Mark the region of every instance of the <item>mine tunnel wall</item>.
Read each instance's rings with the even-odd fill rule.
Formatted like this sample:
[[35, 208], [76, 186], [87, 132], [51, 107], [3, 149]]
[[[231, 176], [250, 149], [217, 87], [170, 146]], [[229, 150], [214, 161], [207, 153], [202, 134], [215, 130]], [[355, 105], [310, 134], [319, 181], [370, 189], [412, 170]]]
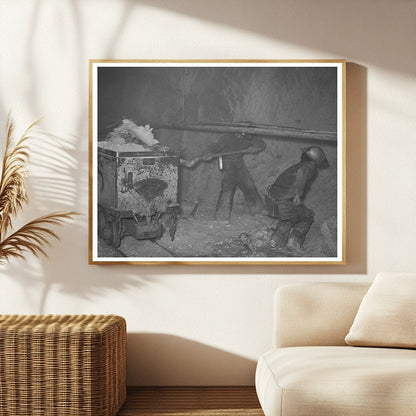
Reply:
[[[101, 139], [126, 117], [138, 123], [159, 124], [172, 124], [186, 122], [247, 122], [325, 131], [337, 131], [337, 85], [336, 68], [250, 68], [246, 67], [202, 68], [195, 67], [181, 68], [99, 68], [98, 113], [99, 135]], [[258, 188], [260, 195], [264, 197], [267, 188], [284, 169], [300, 160], [301, 148], [315, 144], [322, 147], [329, 161], [329, 168], [320, 171], [305, 199], [305, 203], [315, 211], [315, 223], [320, 224], [327, 218], [337, 215], [337, 143], [318, 142], [311, 140], [297, 140], [286, 138], [262, 137], [268, 147], [259, 154], [245, 156], [246, 164]], [[190, 204], [198, 200], [206, 207], [214, 208], [219, 193], [221, 176], [216, 159], [208, 163], [201, 163], [193, 169], [180, 168], [178, 198], [183, 205]], [[205, 153], [208, 146], [220, 138], [220, 133], [177, 130], [163, 128], [153, 131], [160, 143], [180, 152], [183, 159], [191, 159]], [[244, 206], [245, 202], [241, 192], [237, 191], [234, 204]]]

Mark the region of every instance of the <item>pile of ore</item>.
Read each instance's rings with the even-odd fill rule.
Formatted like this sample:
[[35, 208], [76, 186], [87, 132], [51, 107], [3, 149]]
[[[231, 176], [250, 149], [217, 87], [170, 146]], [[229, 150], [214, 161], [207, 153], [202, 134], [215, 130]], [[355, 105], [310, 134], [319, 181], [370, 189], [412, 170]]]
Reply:
[[135, 143], [151, 147], [160, 143], [154, 138], [153, 129], [149, 125], [143, 126], [138, 126], [132, 121], [127, 119], [123, 119], [121, 124], [106, 136], [105, 141], [120, 144], [131, 143]]

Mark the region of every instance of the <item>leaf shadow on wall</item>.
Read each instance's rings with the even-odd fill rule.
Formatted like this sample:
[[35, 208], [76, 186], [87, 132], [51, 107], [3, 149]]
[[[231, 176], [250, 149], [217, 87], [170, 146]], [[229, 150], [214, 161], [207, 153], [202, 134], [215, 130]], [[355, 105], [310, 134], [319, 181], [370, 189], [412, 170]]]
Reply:
[[135, 358], [130, 360], [127, 369], [127, 375], [128, 385], [145, 385], [149, 386], [168, 385], [241, 385], [243, 379], [246, 385], [253, 385], [256, 361], [198, 342], [181, 337], [168, 334], [144, 333], [129, 333], [127, 337], [127, 355]]
[[[376, 8], [371, 0], [355, 3], [336, 0], [299, 0], [295, 1], [279, 0], [259, 0], [255, 2], [248, 0], [213, 1], [197, 0], [190, 2], [179, 0], [128, 0], [140, 5], [146, 5], [153, 8], [171, 11], [178, 14], [228, 27], [236, 28], [242, 31], [256, 33], [269, 39], [274, 39], [292, 45], [309, 48], [327, 54], [332, 54], [339, 57], [354, 55], [354, 59], [388, 69], [414, 74], [414, 60], [411, 53], [403, 53], [403, 49], [397, 46], [403, 44], [402, 34], [396, 27], [403, 24], [413, 27], [414, 15], [414, 2], [408, 2], [399, 8], [392, 7], [390, 1], [378, 2]], [[283, 56], [283, 58], [305, 58], [297, 54], [296, 56]], [[277, 48], [275, 58], [282, 58]], [[403, 7], [408, 7], [408, 14], [403, 13]], [[259, 59], [268, 59], [261, 55]], [[205, 58], [199, 56], [192, 58]]]
[[[52, 291], [56, 290], [69, 295], [73, 295], [78, 299], [90, 299], [109, 289], [120, 291], [129, 287], [145, 287], [149, 281], [144, 273], [137, 274], [132, 268], [126, 272], [125, 266], [102, 267], [92, 266], [100, 269], [99, 273], [85, 273], [85, 267], [88, 261], [87, 233], [88, 223], [87, 215], [81, 215], [71, 222], [54, 228], [62, 241], [51, 240], [51, 246], [47, 248], [48, 258], [35, 259], [28, 254], [27, 261], [13, 261], [0, 272], [20, 284], [29, 311], [38, 310], [39, 313], [55, 313], [48, 306], [48, 297]], [[30, 199], [30, 205], [19, 215], [26, 221], [52, 211], [65, 210], [78, 210], [87, 204], [88, 180], [87, 146], [88, 138], [88, 100], [80, 101], [74, 122], [74, 134], [63, 137], [61, 133], [51, 134], [41, 130], [37, 131], [35, 140], [30, 142], [31, 152], [31, 160], [29, 177], [27, 182]], [[26, 71], [28, 81], [25, 94], [28, 109], [33, 120], [45, 115], [46, 117], [42, 124], [48, 124], [49, 114], [43, 114], [41, 80], [42, 72], [47, 71], [46, 63], [38, 59], [37, 44], [44, 12], [48, 10], [47, 5], [40, 1], [33, 2], [25, 53]], [[88, 85], [88, 74], [85, 63], [85, 33], [82, 22], [82, 14], [79, 1], [70, 0], [60, 5], [68, 23], [76, 27], [76, 53], [71, 62], [75, 91], [79, 97], [85, 97]], [[123, 16], [118, 23], [105, 57], [112, 54], [128, 17], [128, 12], [133, 3], [127, 1]], [[6, 120], [7, 110], [0, 101], [1, 120]], [[21, 306], [16, 304], [16, 313], [21, 313]], [[108, 313], [117, 313], [109, 306]], [[152, 278], [151, 284], [155, 284], [156, 279]], [[83, 312], [82, 307], [78, 307], [79, 313]], [[84, 256], [77, 255], [82, 250]], [[67, 251], [63, 253], [64, 247], [68, 247]], [[64, 309], [58, 313], [67, 313]], [[54, 41], [60, 41], [58, 36]]]
[[[230, 274], [251, 275], [260, 273], [257, 266], [176, 266], [149, 266], [140, 269], [124, 266], [102, 266], [99, 273], [95, 272], [90, 275], [85, 272], [87, 260], [87, 216], [77, 219], [73, 225], [65, 225], [57, 230], [63, 241], [54, 244], [48, 252], [51, 260], [41, 260], [41, 270], [36, 270], [30, 266], [23, 268], [19, 262], [9, 266], [8, 274], [19, 280], [29, 299], [35, 292], [30, 289], [34, 285], [45, 284], [41, 299], [30, 299], [34, 303], [39, 302], [39, 313], [45, 312], [49, 290], [56, 287], [62, 292], [73, 293], [82, 298], [89, 298], [107, 289], [121, 290], [125, 287], [138, 287], [156, 283], [158, 276], [167, 272], [172, 275], [209, 274]], [[367, 266], [366, 245], [367, 169], [366, 165], [367, 145], [367, 89], [366, 68], [350, 62], [347, 67], [347, 149], [347, 224], [347, 249], [348, 263], [346, 267], [334, 266], [265, 266], [260, 269], [262, 274], [281, 274], [319, 273], [348, 274], [365, 273]], [[86, 139], [88, 128], [88, 103], [86, 99], [81, 102], [78, 110], [74, 136], [65, 138], [46, 134], [33, 157], [34, 165], [46, 174], [42, 176], [31, 176], [31, 208], [34, 214], [55, 209], [74, 209], [84, 205], [88, 187], [88, 170], [86, 146]], [[251, 19], [246, 7], [269, 9], [270, 2], [257, 4], [246, 2], [242, 8], [236, 7], [238, 3], [231, 1], [223, 14], [215, 12], [210, 3], [203, 2], [191, 3], [174, 1], [169, 3], [128, 0], [123, 3], [124, 9], [107, 49], [102, 56], [113, 58], [119, 41], [127, 24], [133, 5], [148, 4], [154, 7], [169, 8], [183, 14], [196, 15], [205, 20], [218, 20], [227, 25], [236, 26], [274, 38], [297, 34], [297, 28], [284, 21], [292, 12], [284, 5], [279, 5], [279, 20], [283, 23], [278, 31], [270, 26], [270, 19], [265, 27], [259, 24], [261, 18]], [[42, 115], [42, 108], [38, 98], [43, 92], [37, 88], [40, 70], [34, 55], [39, 13], [42, 3], [36, 1], [31, 23], [31, 36], [27, 40], [27, 71], [29, 78], [27, 95], [31, 113], [35, 119]], [[84, 44], [80, 9], [77, 0], [64, 3], [71, 7], [70, 20], [78, 28], [77, 35], [78, 50], [73, 66], [75, 85], [79, 97], [85, 97], [88, 86]], [[319, 45], [322, 50], [334, 51], [324, 42]], [[64, 257], [61, 243], [70, 248]], [[86, 255], [68, 258], [81, 250]], [[44, 150], [49, 152], [48, 162], [44, 160]], [[0, 111], [5, 114], [5, 106], [0, 103]], [[344, 37], [345, 50], [348, 37]], [[342, 35], [336, 41], [342, 43]], [[52, 147], [46, 145], [48, 139]], [[308, 13], [308, 21], [312, 18]], [[327, 42], [333, 42], [328, 37]]]

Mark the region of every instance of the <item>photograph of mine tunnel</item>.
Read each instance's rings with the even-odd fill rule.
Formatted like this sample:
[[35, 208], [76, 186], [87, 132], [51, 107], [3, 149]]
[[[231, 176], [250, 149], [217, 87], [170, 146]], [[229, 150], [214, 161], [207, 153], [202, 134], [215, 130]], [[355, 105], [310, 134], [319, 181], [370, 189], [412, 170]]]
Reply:
[[[338, 254], [339, 209], [337, 189], [340, 185], [338, 172], [339, 158], [339, 73], [336, 66], [216, 65], [212, 66], [156, 65], [116, 65], [99, 67], [97, 73], [97, 113], [98, 145], [105, 145], [128, 125], [148, 132], [154, 141], [147, 143], [139, 138], [121, 138], [123, 143], [137, 142], [154, 160], [164, 166], [171, 164], [170, 173], [176, 195], [170, 197], [167, 205], [146, 215], [136, 212], [130, 220], [99, 206], [98, 211], [103, 220], [98, 232], [97, 245], [98, 257], [107, 258], [127, 257], [139, 260], [143, 258], [266, 259], [293, 259], [336, 258]], [[128, 179], [119, 178], [118, 184], [128, 182], [138, 201], [140, 192], [147, 191], [148, 200], [168, 190], [167, 179], [150, 170], [148, 179], [135, 180], [134, 168]], [[125, 159], [120, 152], [112, 175], [126, 175]], [[113, 228], [116, 220], [121, 225]]]

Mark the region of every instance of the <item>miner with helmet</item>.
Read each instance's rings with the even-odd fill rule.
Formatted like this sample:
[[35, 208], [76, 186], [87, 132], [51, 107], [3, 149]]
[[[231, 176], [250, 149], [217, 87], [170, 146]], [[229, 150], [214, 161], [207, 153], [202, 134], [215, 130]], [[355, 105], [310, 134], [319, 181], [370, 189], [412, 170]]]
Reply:
[[314, 216], [314, 212], [309, 208], [304, 205], [302, 201], [312, 181], [316, 178], [319, 169], [322, 169], [328, 166], [328, 161], [322, 149], [317, 146], [310, 147], [301, 149], [302, 153], [301, 160], [296, 164], [291, 166], [281, 173], [273, 184], [269, 186], [266, 198], [266, 203], [269, 213], [279, 220], [272, 238], [279, 247], [288, 247], [300, 252], [306, 236], [313, 222]]

